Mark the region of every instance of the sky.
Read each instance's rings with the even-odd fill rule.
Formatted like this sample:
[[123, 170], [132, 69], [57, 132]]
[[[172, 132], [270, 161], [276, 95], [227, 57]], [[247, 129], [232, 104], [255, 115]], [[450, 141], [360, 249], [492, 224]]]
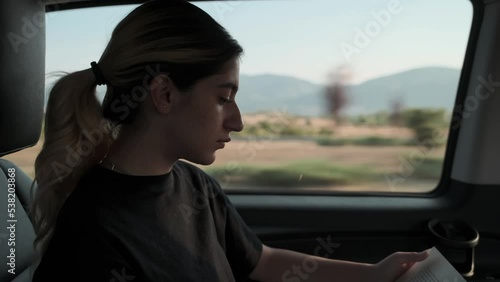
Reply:
[[[204, 10], [228, 30], [243, 47], [245, 51], [240, 68], [240, 74], [254, 75], [259, 74], [287, 75], [317, 83], [326, 84], [332, 71], [344, 65], [351, 71], [350, 83], [360, 83], [367, 80], [419, 67], [436, 66], [461, 69], [472, 20], [472, 6], [468, 0], [382, 0], [339, 1], [335, 0], [295, 0], [291, 1], [198, 2], [192, 2]], [[47, 28], [46, 71], [74, 71], [90, 68], [90, 61], [98, 61], [117, 23], [138, 5], [123, 5], [123, 6], [91, 8], [47, 13]]]

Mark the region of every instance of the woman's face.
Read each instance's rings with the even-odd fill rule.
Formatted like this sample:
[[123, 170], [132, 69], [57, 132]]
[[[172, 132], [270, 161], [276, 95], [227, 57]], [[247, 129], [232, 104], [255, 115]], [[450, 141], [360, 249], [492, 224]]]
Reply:
[[176, 134], [169, 137], [175, 139], [174, 143], [179, 157], [195, 163], [206, 165], [213, 163], [215, 160], [215, 151], [224, 147], [226, 143], [230, 141], [230, 132], [234, 131], [238, 132], [243, 129], [243, 125], [240, 112], [235, 100], [235, 96], [238, 89], [239, 79], [239, 60], [235, 59], [227, 63], [223, 70], [220, 73], [201, 80], [189, 92], [179, 93], [182, 106], [176, 107], [171, 114], [171, 120], [175, 125], [171, 132]]

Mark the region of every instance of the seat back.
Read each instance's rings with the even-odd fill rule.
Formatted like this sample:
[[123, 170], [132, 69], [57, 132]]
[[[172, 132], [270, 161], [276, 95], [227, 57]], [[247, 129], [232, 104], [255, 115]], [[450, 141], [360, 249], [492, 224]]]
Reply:
[[31, 281], [29, 273], [33, 258], [33, 242], [35, 238], [35, 234], [31, 219], [28, 215], [27, 211], [31, 203], [30, 191], [32, 183], [32, 179], [10, 161], [4, 159], [0, 159], [0, 255], [0, 281], [9, 281], [24, 282]]

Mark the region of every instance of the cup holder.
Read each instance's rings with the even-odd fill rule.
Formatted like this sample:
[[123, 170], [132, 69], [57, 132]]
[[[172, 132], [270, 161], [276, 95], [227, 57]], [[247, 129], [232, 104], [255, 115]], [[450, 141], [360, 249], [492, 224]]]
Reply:
[[451, 262], [451, 256], [455, 258], [465, 255], [464, 263], [451, 263], [463, 277], [472, 277], [474, 274], [474, 268], [475, 248], [479, 242], [479, 233], [476, 229], [465, 222], [460, 220], [444, 219], [432, 219], [428, 224], [428, 228], [437, 245], [436, 246], [443, 255]]

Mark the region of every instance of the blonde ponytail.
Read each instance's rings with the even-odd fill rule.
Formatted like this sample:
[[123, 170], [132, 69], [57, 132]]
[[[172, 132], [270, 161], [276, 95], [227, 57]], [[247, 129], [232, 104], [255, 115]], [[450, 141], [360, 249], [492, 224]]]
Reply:
[[54, 230], [58, 213], [68, 195], [73, 191], [82, 175], [102, 159], [116, 136], [114, 126], [102, 116], [102, 108], [96, 96], [96, 87], [94, 75], [90, 69], [64, 75], [58, 80], [50, 92], [45, 118], [44, 131], [44, 144], [35, 162], [35, 180], [38, 185], [36, 195], [32, 204], [31, 213], [37, 237], [34, 244], [39, 260], [45, 251]]

